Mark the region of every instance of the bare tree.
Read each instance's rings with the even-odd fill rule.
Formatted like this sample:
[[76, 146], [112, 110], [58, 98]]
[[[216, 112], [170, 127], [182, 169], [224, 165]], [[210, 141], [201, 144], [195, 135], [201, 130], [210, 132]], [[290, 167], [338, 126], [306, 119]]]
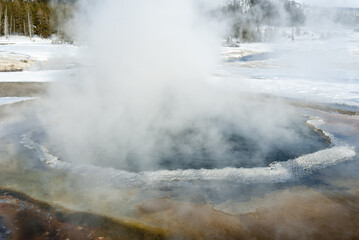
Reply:
[[32, 39], [33, 35], [33, 26], [32, 21], [29, 10], [27, 13], [28, 17], [28, 30], [30, 39]]
[[9, 32], [8, 25], [8, 19], [7, 10], [7, 6], [5, 10], [4, 21], [4, 34], [7, 40]]
[[[1, 31], [2, 23], [1, 18], [2, 20], [2, 6], [0, 2], [0, 31]], [[1, 36], [1, 33], [0, 34]]]
[[27, 34], [27, 32], [25, 20], [23, 22], [24, 35], [26, 36]]
[[13, 17], [11, 14], [10, 19], [10, 24], [9, 31], [9, 35], [12, 35], [13, 19]]

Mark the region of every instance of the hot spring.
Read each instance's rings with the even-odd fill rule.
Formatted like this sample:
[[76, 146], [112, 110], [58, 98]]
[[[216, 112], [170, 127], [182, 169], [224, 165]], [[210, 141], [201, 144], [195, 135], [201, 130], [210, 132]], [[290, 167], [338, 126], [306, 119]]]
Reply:
[[[109, 159], [109, 156], [99, 150], [94, 152], [93, 158], [98, 160], [92, 164], [102, 167], [112, 167], [131, 172], [167, 170], [206, 169], [240, 168], [266, 167], [273, 162], [280, 162], [285, 161], [322, 150], [330, 146], [330, 139], [313, 127], [308, 125], [305, 118], [299, 116], [289, 130], [293, 135], [293, 139], [285, 142], [273, 142], [265, 148], [254, 138], [244, 135], [232, 128], [228, 127], [222, 129], [223, 133], [223, 149], [212, 149], [204, 141], [207, 136], [200, 135], [195, 129], [188, 128], [178, 133], [167, 134], [166, 139], [171, 138], [171, 146], [161, 153], [161, 148], [162, 144], [158, 142], [158, 154], [155, 155], [152, 164], [145, 167], [141, 167], [141, 156], [136, 156], [136, 154], [131, 154], [124, 160], [119, 160], [115, 156]], [[53, 155], [66, 162], [66, 156], [58, 145], [52, 143], [47, 135], [42, 131], [32, 131], [31, 136], [32, 140], [37, 143], [46, 147]], [[219, 120], [215, 123], [221, 125]], [[121, 152], [120, 148], [117, 152]]]
[[[77, 51], [74, 58], [57, 57], [28, 71], [5, 74], [4, 78], [19, 79], [25, 76], [41, 77], [43, 73], [55, 69], [56, 80], [42, 85], [27, 82], [26, 95], [36, 90], [35, 98], [0, 108], [0, 183], [0, 211], [0, 215], [11, 205], [13, 211], [6, 214], [31, 213], [27, 218], [41, 218], [47, 227], [36, 231], [44, 236], [68, 231], [67, 226], [89, 238], [114, 239], [125, 236], [131, 239], [188, 239], [249, 239], [255, 236], [266, 238], [302, 238], [309, 239], [313, 236], [331, 236], [333, 231], [341, 236], [345, 229], [349, 229], [349, 236], [356, 236], [358, 217], [357, 164], [356, 149], [359, 139], [356, 86], [358, 75], [356, 59], [331, 44], [342, 42], [313, 39], [316, 29], [290, 39], [281, 34], [279, 43], [240, 43], [236, 48], [223, 46], [223, 38], [228, 32], [226, 20], [213, 16], [220, 3], [188, 0], [79, 1], [73, 16], [66, 25], [66, 31], [73, 34]], [[33, 52], [33, 42], [14, 46], [14, 50]], [[20, 88], [22, 84], [0, 84], [1, 92], [6, 92], [6, 88]], [[292, 29], [280, 25], [279, 32], [295, 34]], [[348, 39], [348, 44], [355, 44], [356, 35]], [[349, 59], [350, 63], [338, 64], [333, 59], [340, 62]], [[34, 199], [15, 193], [24, 192]], [[48, 205], [37, 202], [33, 199], [45, 201]], [[350, 54], [358, 55], [356, 47]], [[62, 231], [57, 231], [59, 225], [64, 226]], [[22, 225], [26, 230], [27, 222], [23, 221]], [[50, 50], [55, 46], [46, 43]], [[6, 233], [0, 230], [0, 238]], [[344, 99], [345, 106], [338, 101]]]
[[[112, 171], [117, 181], [151, 184], [151, 181], [169, 180], [214, 179], [240, 179], [250, 175], [253, 182], [284, 181], [292, 175], [301, 175], [301, 156], [315, 153], [327, 155], [329, 137], [306, 123], [307, 118], [297, 114], [295, 109], [284, 100], [230, 89], [220, 89], [210, 83], [220, 64], [221, 47], [224, 31], [223, 23], [209, 14], [217, 5], [206, 5], [191, 0], [171, 2], [160, 0], [154, 3], [115, 1], [89, 4], [81, 1], [69, 29], [77, 33], [77, 40], [85, 42], [80, 59], [82, 66], [76, 73], [52, 84], [37, 114], [42, 129], [38, 132], [34, 131], [22, 135], [24, 144], [35, 149], [42, 160], [48, 164], [72, 171], [89, 168], [95, 171]], [[272, 56], [264, 54], [244, 61], [262, 60]], [[346, 156], [337, 156], [324, 164], [340, 159]], [[257, 169], [260, 173], [257, 180], [253, 177]], [[109, 22], [116, 22], [115, 27], [107, 27]], [[248, 169], [255, 170], [247, 173]]]

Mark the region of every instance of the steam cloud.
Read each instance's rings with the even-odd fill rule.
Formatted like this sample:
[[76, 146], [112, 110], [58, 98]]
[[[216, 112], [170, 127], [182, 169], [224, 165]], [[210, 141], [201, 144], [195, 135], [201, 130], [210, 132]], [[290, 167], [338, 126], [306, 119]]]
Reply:
[[178, 154], [195, 155], [205, 148], [207, 156], [200, 156], [218, 162], [219, 167], [221, 159], [235, 159], [227, 140], [233, 132], [258, 143], [258, 154], [250, 160], [261, 161], [261, 154], [274, 146], [295, 141], [297, 134], [289, 129], [294, 120], [282, 103], [273, 100], [265, 103], [259, 98], [249, 98], [238, 93], [214, 89], [208, 82], [215, 69], [219, 56], [223, 32], [219, 24], [208, 18], [206, 14], [211, 7], [199, 1], [181, 0], [168, 1], [164, 0], [146, 1], [141, 0], [127, 1], [108, 0], [99, 2], [80, 1], [79, 10], [74, 19], [77, 24], [72, 24], [79, 40], [87, 43], [82, 60], [85, 67], [75, 78], [57, 83], [51, 90], [44, 118], [47, 124], [47, 132], [50, 138], [62, 152], [64, 159], [70, 161], [139, 170], [158, 167], [160, 159]]

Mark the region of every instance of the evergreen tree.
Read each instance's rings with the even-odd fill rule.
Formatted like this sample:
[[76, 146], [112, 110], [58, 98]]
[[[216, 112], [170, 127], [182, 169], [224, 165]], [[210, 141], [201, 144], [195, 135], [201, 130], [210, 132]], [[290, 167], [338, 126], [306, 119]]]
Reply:
[[[11, 35], [26, 35], [32, 37], [35, 35], [46, 38], [57, 32], [58, 30], [57, 26], [59, 23], [56, 16], [58, 10], [51, 4], [49, 0], [0, 0], [0, 32], [6, 36]], [[60, 0], [60, 2], [64, 7], [60, 11], [70, 12], [72, 3], [66, 3]], [[65, 18], [70, 14], [62, 14]]]

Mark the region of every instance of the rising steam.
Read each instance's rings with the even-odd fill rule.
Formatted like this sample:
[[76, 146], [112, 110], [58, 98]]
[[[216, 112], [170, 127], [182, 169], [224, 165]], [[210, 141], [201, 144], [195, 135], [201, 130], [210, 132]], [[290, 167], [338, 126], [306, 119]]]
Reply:
[[140, 0], [128, 1], [107, 1], [97, 2], [81, 1], [75, 20], [75, 31], [79, 40], [87, 43], [82, 59], [84, 67], [76, 77], [58, 83], [51, 90], [44, 119], [47, 123], [47, 131], [50, 138], [68, 161], [81, 162], [138, 170], [158, 168], [159, 162], [175, 156], [181, 156], [183, 161], [188, 156], [194, 156], [216, 162], [221, 166], [220, 162], [225, 159], [240, 161], [233, 153], [231, 144], [226, 141], [235, 133], [258, 144], [257, 154], [251, 157], [250, 161], [262, 161], [261, 155], [273, 147], [293, 142], [297, 137], [295, 132], [288, 129], [294, 120], [288, 113], [288, 109], [281, 103], [273, 100], [265, 103], [259, 98], [249, 98], [233, 92], [222, 92], [210, 86], [208, 82], [215, 69], [223, 35], [219, 24], [208, 18], [208, 8], [198, 1], [182, 0], [169, 1], [159, 0], [149, 2]]

